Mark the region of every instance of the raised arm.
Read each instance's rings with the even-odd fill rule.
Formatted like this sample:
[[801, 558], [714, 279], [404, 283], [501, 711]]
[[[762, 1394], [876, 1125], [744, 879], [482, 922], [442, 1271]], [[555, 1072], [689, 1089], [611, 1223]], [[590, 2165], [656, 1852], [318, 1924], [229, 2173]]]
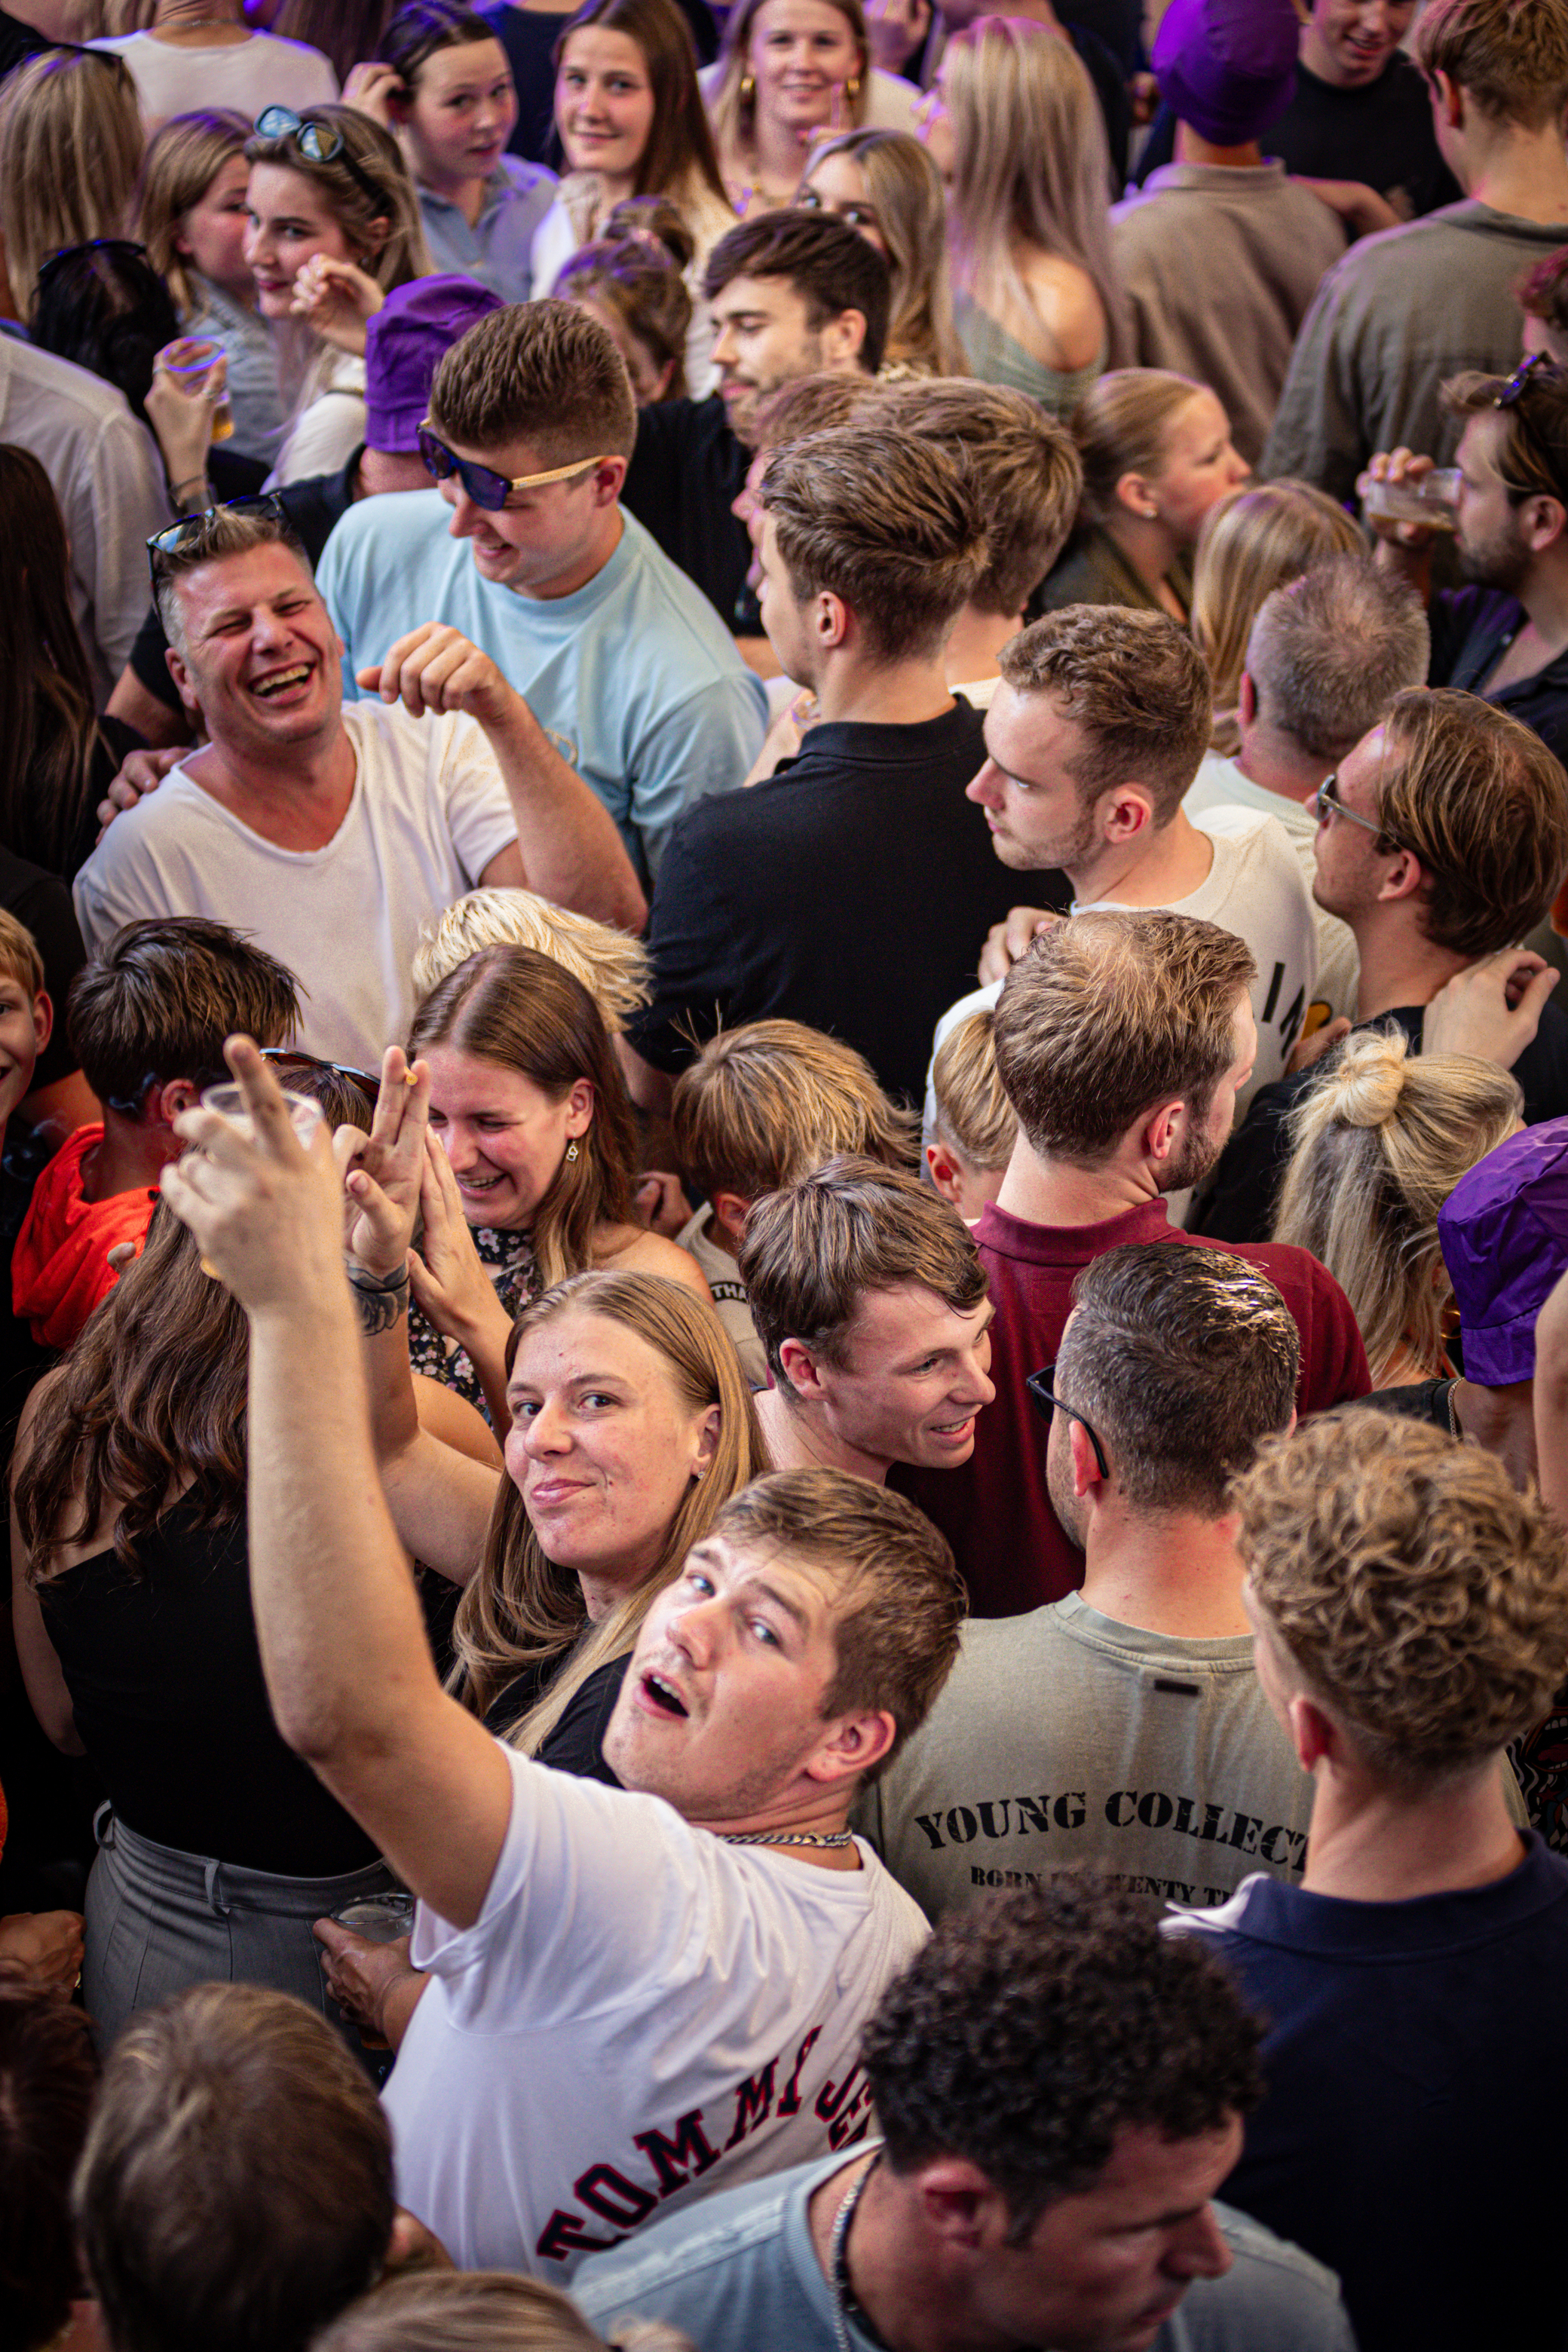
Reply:
[[356, 682], [391, 703], [400, 699], [416, 715], [461, 710], [475, 718], [491, 746], [511, 803], [528, 887], [553, 903], [630, 931], [640, 931], [647, 918], [647, 902], [616, 824], [598, 798], [557, 752], [529, 707], [489, 658], [452, 627], [428, 623], [394, 644], [380, 665], [359, 670]]
[[501, 1748], [439, 1685], [426, 1643], [421, 1612], [377, 1472], [355, 1305], [343, 1270], [342, 1188], [326, 1138], [306, 1153], [293, 1134], [279, 1090], [250, 1040], [235, 1038], [225, 1050], [253, 1123], [254, 1137], [212, 1112], [192, 1111], [178, 1123], [187, 1154], [162, 1172], [163, 1192], [247, 1314], [250, 1328], [248, 1422], [250, 1576], [263, 1666], [279, 1729], [373, 1838], [415, 1893], [458, 1927], [478, 1918], [507, 1832], [512, 1783]]

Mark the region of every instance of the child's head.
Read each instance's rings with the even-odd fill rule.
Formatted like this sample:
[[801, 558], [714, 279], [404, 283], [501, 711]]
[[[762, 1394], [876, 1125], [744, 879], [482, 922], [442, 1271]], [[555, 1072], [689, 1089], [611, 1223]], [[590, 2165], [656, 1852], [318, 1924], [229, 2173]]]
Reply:
[[496, 945], [521, 945], [549, 957], [576, 978], [595, 1000], [605, 1029], [612, 1034], [625, 1030], [632, 1016], [648, 1003], [651, 992], [649, 959], [642, 942], [584, 916], [573, 913], [521, 888], [492, 888], [472, 891], [422, 925], [413, 969], [415, 1000], [421, 1003], [447, 976], [484, 948]]
[[143, 1124], [165, 1123], [193, 1105], [201, 1088], [227, 1077], [222, 1048], [226, 1036], [240, 1031], [265, 1047], [287, 1045], [300, 1017], [298, 985], [285, 967], [240, 934], [204, 917], [182, 916], [142, 919], [123, 926], [89, 961], [71, 984], [68, 1006], [68, 1033], [87, 1082], [109, 1113]]
[[918, 1150], [913, 1117], [890, 1102], [864, 1057], [844, 1043], [791, 1020], [763, 1020], [718, 1034], [674, 1083], [670, 1118], [677, 1160], [686, 1179], [711, 1201], [716, 1224], [738, 1242], [749, 1207], [759, 1197], [816, 1170], [837, 1154], [854, 1154], [892, 1168], [910, 1169]]
[[36, 1061], [48, 1042], [53, 1024], [53, 1008], [44, 987], [44, 969], [39, 951], [30, 932], [9, 912], [0, 908], [0, 1136], [9, 1117], [31, 1089]]
[[932, 1184], [969, 1223], [976, 1222], [986, 1203], [995, 1201], [1016, 1137], [1016, 1115], [1002, 1087], [995, 1063], [992, 1011], [979, 1010], [956, 1025], [939, 1047], [931, 1067], [936, 1109], [933, 1141], [926, 1146], [926, 1160]]

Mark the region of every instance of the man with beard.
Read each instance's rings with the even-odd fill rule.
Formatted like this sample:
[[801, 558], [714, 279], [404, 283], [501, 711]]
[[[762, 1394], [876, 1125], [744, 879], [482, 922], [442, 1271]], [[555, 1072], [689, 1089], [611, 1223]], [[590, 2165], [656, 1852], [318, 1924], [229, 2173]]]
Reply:
[[[1431, 594], [1430, 572], [1435, 533], [1423, 526], [1380, 520], [1378, 561], [1408, 578], [1428, 602], [1433, 642], [1428, 684], [1466, 688], [1496, 704], [1533, 730], [1560, 760], [1568, 761], [1568, 369], [1535, 353], [1510, 379], [1468, 373], [1444, 385], [1444, 405], [1467, 420], [1456, 458], [1460, 482], [1454, 528], [1460, 569], [1469, 586]], [[1373, 461], [1373, 474], [1395, 481], [1418, 482], [1431, 468], [1433, 459], [1401, 449]]]
[[[1184, 1244], [1188, 1237], [1168, 1219], [1169, 1200], [1199, 1181], [1219, 1157], [1258, 1049], [1250, 996], [1256, 964], [1245, 942], [1219, 926], [1168, 909], [1106, 910], [1085, 911], [1047, 929], [1011, 970], [995, 1007], [997, 1071], [1018, 1121], [1018, 1136], [997, 1201], [985, 1207], [973, 1235], [996, 1313], [991, 1330], [995, 1401], [977, 1416], [970, 1460], [939, 1471], [893, 1466], [889, 1484], [912, 1496], [951, 1541], [976, 1617], [1009, 1617], [1058, 1600], [1083, 1581], [1084, 1556], [1052, 1510], [1044, 1429], [1026, 1384], [1058, 1358], [1079, 1271], [1107, 1251], [1124, 1244]], [[1348, 1301], [1328, 1272], [1302, 1248], [1267, 1244], [1237, 1252], [1267, 1274], [1296, 1322], [1301, 1349], [1296, 1407], [1303, 1415], [1367, 1392], [1366, 1356]]]

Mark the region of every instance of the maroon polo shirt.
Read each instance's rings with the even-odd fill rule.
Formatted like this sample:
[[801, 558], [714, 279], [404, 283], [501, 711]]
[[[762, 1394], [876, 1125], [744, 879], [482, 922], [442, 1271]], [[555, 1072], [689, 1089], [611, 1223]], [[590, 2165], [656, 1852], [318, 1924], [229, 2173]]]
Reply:
[[1046, 1486], [1046, 1425], [1027, 1395], [1025, 1379], [1055, 1360], [1070, 1308], [1073, 1279], [1095, 1256], [1119, 1245], [1167, 1241], [1222, 1248], [1260, 1268], [1278, 1287], [1298, 1326], [1301, 1344], [1297, 1410], [1301, 1418], [1363, 1395], [1371, 1389], [1365, 1349], [1349, 1301], [1328, 1270], [1303, 1248], [1278, 1244], [1217, 1244], [1172, 1226], [1161, 1198], [1099, 1223], [1057, 1228], [1026, 1223], [988, 1205], [973, 1233], [996, 1311], [992, 1331], [994, 1402], [978, 1414], [974, 1451], [967, 1464], [949, 1471], [895, 1466], [888, 1483], [913, 1498], [948, 1538], [968, 1586], [973, 1615], [1008, 1617], [1056, 1601], [1082, 1583], [1085, 1562], [1057, 1520]]

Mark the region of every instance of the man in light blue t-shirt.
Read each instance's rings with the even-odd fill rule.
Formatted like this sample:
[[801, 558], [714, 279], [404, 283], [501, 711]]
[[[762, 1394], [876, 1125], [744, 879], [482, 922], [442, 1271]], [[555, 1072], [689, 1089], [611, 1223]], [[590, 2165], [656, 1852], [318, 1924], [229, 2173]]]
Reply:
[[515, 306], [481, 320], [448, 352], [433, 383], [422, 449], [439, 488], [355, 506], [331, 534], [317, 580], [345, 646], [348, 681], [422, 623], [447, 623], [490, 655], [561, 752], [608, 808], [645, 882], [651, 879], [672, 824], [692, 800], [741, 784], [763, 739], [766, 697], [707, 601], [618, 503], [637, 418], [626, 370], [605, 330], [573, 305], [551, 301]]
[[[836, 2154], [690, 2204], [576, 2268], [570, 2292], [595, 2328], [634, 2316], [676, 2326], [709, 2352], [967, 2352], [978, 2345], [1051, 2346], [1055, 2352], [1354, 2352], [1334, 2275], [1260, 2225], [1210, 2201], [1243, 2145], [1242, 2116], [1257, 2100], [1258, 2026], [1209, 1955], [1163, 1935], [1150, 1906], [1089, 1877], [1007, 1892], [946, 1920], [884, 1994], [863, 2036], [860, 2063], [816, 2101]], [[738, 2094], [737, 2114], [766, 2113], [777, 2092], [772, 2066]], [[882, 2143], [862, 2146], [869, 2107], [881, 2124]]]

